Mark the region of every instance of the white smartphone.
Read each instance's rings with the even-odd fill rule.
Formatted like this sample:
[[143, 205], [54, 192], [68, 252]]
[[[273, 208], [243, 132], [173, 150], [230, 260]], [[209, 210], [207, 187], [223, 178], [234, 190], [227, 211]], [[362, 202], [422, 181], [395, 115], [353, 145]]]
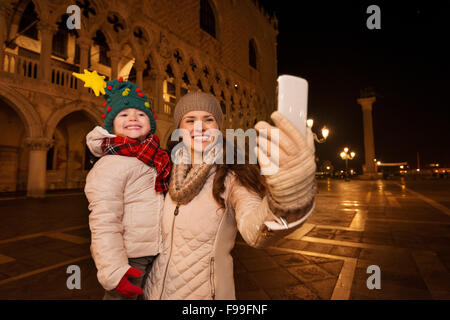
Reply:
[[306, 133], [307, 110], [308, 92], [308, 82], [304, 79], [299, 77], [288, 75], [282, 75], [277, 78], [278, 84], [277, 90], [278, 92], [278, 111], [291, 121], [300, 131], [304, 136]]

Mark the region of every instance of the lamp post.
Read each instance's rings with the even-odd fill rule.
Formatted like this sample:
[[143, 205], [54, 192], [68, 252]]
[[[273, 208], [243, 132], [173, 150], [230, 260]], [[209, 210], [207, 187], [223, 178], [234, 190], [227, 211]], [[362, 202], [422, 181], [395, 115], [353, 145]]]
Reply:
[[[325, 126], [324, 126], [321, 131], [322, 135], [322, 138], [318, 138], [317, 133], [316, 135], [313, 131], [313, 136], [315, 140], [317, 143], [321, 143], [325, 142], [327, 138], [329, 135], [329, 129]], [[312, 129], [313, 123], [314, 123], [313, 119], [308, 119], [307, 122], [307, 126]]]
[[349, 181], [348, 174], [348, 160], [352, 160], [356, 155], [356, 153], [352, 151], [352, 152], [349, 153], [349, 148], [347, 147], [345, 147], [343, 151], [340, 153], [340, 157], [344, 160], [345, 160], [346, 167], [346, 171], [345, 176], [346, 176], [345, 180], [348, 181]]

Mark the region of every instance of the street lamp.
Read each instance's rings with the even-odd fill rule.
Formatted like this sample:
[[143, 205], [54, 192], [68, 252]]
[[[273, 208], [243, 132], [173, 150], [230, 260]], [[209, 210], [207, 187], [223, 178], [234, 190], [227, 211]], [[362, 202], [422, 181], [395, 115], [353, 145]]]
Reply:
[[349, 180], [348, 175], [348, 160], [352, 160], [356, 155], [356, 153], [352, 151], [352, 152], [349, 153], [349, 148], [347, 147], [345, 147], [343, 151], [340, 153], [340, 157], [344, 160], [345, 160], [346, 168], [346, 176], [345, 180], [347, 181]]
[[[313, 136], [315, 140], [317, 143], [321, 143], [325, 142], [330, 132], [328, 128], [325, 126], [321, 129], [322, 137], [324, 138], [318, 138], [318, 137], [313, 131]], [[313, 119], [308, 119], [307, 122], [307, 126], [312, 129], [313, 123], [314, 123]]]

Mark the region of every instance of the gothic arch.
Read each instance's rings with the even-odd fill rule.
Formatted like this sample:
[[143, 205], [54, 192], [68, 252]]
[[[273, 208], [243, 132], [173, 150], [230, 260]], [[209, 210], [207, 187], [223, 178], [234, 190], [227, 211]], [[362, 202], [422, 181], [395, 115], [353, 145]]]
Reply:
[[27, 98], [12, 88], [4, 86], [0, 86], [0, 95], [5, 102], [14, 110], [15, 110], [20, 118], [23, 122], [25, 130], [27, 137], [32, 138], [42, 137], [43, 133], [42, 121], [39, 115], [35, 110], [34, 106], [29, 102]]
[[14, 15], [12, 19], [11, 19], [9, 31], [9, 38], [7, 39], [13, 39], [16, 35], [18, 31], [20, 21], [25, 10], [29, 3], [32, 2], [34, 3], [36, 13], [38, 16], [40, 21], [47, 21], [42, 17], [47, 18], [46, 14], [41, 13], [48, 11], [46, 3], [42, 1], [42, 2], [35, 0], [30, 0], [28, 1], [21, 1], [14, 9]]
[[146, 58], [145, 60], [149, 59], [152, 68], [154, 73], [158, 74], [162, 74], [163, 70], [162, 63], [156, 50], [154, 48], [145, 56]]
[[[146, 26], [138, 22], [130, 26], [130, 36], [136, 44], [136, 46], [140, 48], [143, 56], [146, 56], [148, 52], [146, 52], [146, 48], [152, 47], [154, 40], [153, 38], [148, 31]], [[142, 44], [140, 42], [139, 38], [137, 38], [134, 34], [139, 28], [142, 32], [143, 37], [143, 41], [147, 41], [146, 43]]]
[[73, 101], [58, 109], [48, 120], [46, 124], [44, 133], [45, 137], [51, 139], [59, 122], [66, 116], [76, 111], [84, 111], [91, 120], [99, 126], [103, 126], [103, 121], [100, 121], [102, 112], [99, 108], [96, 108], [90, 103], [85, 102], [77, 100], [78, 101]]
[[219, 5], [220, 2], [216, 0], [208, 0], [209, 3], [213, 12], [215, 20], [215, 39], [220, 42], [222, 38], [222, 27], [221, 29], [222, 23], [223, 18], [222, 20], [221, 10], [218, 9]]

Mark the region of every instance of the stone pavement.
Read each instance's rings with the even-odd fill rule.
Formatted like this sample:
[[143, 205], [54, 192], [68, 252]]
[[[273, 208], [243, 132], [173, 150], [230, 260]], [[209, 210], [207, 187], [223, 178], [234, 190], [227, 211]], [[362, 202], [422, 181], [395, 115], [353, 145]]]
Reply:
[[[362, 181], [320, 180], [316, 210], [305, 225], [272, 247], [264, 249], [249, 248], [239, 236], [233, 253], [235, 264], [236, 295], [238, 299], [450, 299], [450, 210], [448, 206], [450, 197], [450, 181]], [[87, 202], [82, 194], [53, 195], [45, 199], [18, 199], [0, 200], [0, 299], [101, 299], [104, 291], [97, 282], [95, 266], [90, 256]], [[78, 265], [81, 270], [81, 290], [67, 290], [66, 281], [69, 276], [66, 272], [68, 265]], [[366, 283], [369, 275], [366, 268], [371, 265], [378, 265], [381, 271], [381, 289], [368, 290]]]

